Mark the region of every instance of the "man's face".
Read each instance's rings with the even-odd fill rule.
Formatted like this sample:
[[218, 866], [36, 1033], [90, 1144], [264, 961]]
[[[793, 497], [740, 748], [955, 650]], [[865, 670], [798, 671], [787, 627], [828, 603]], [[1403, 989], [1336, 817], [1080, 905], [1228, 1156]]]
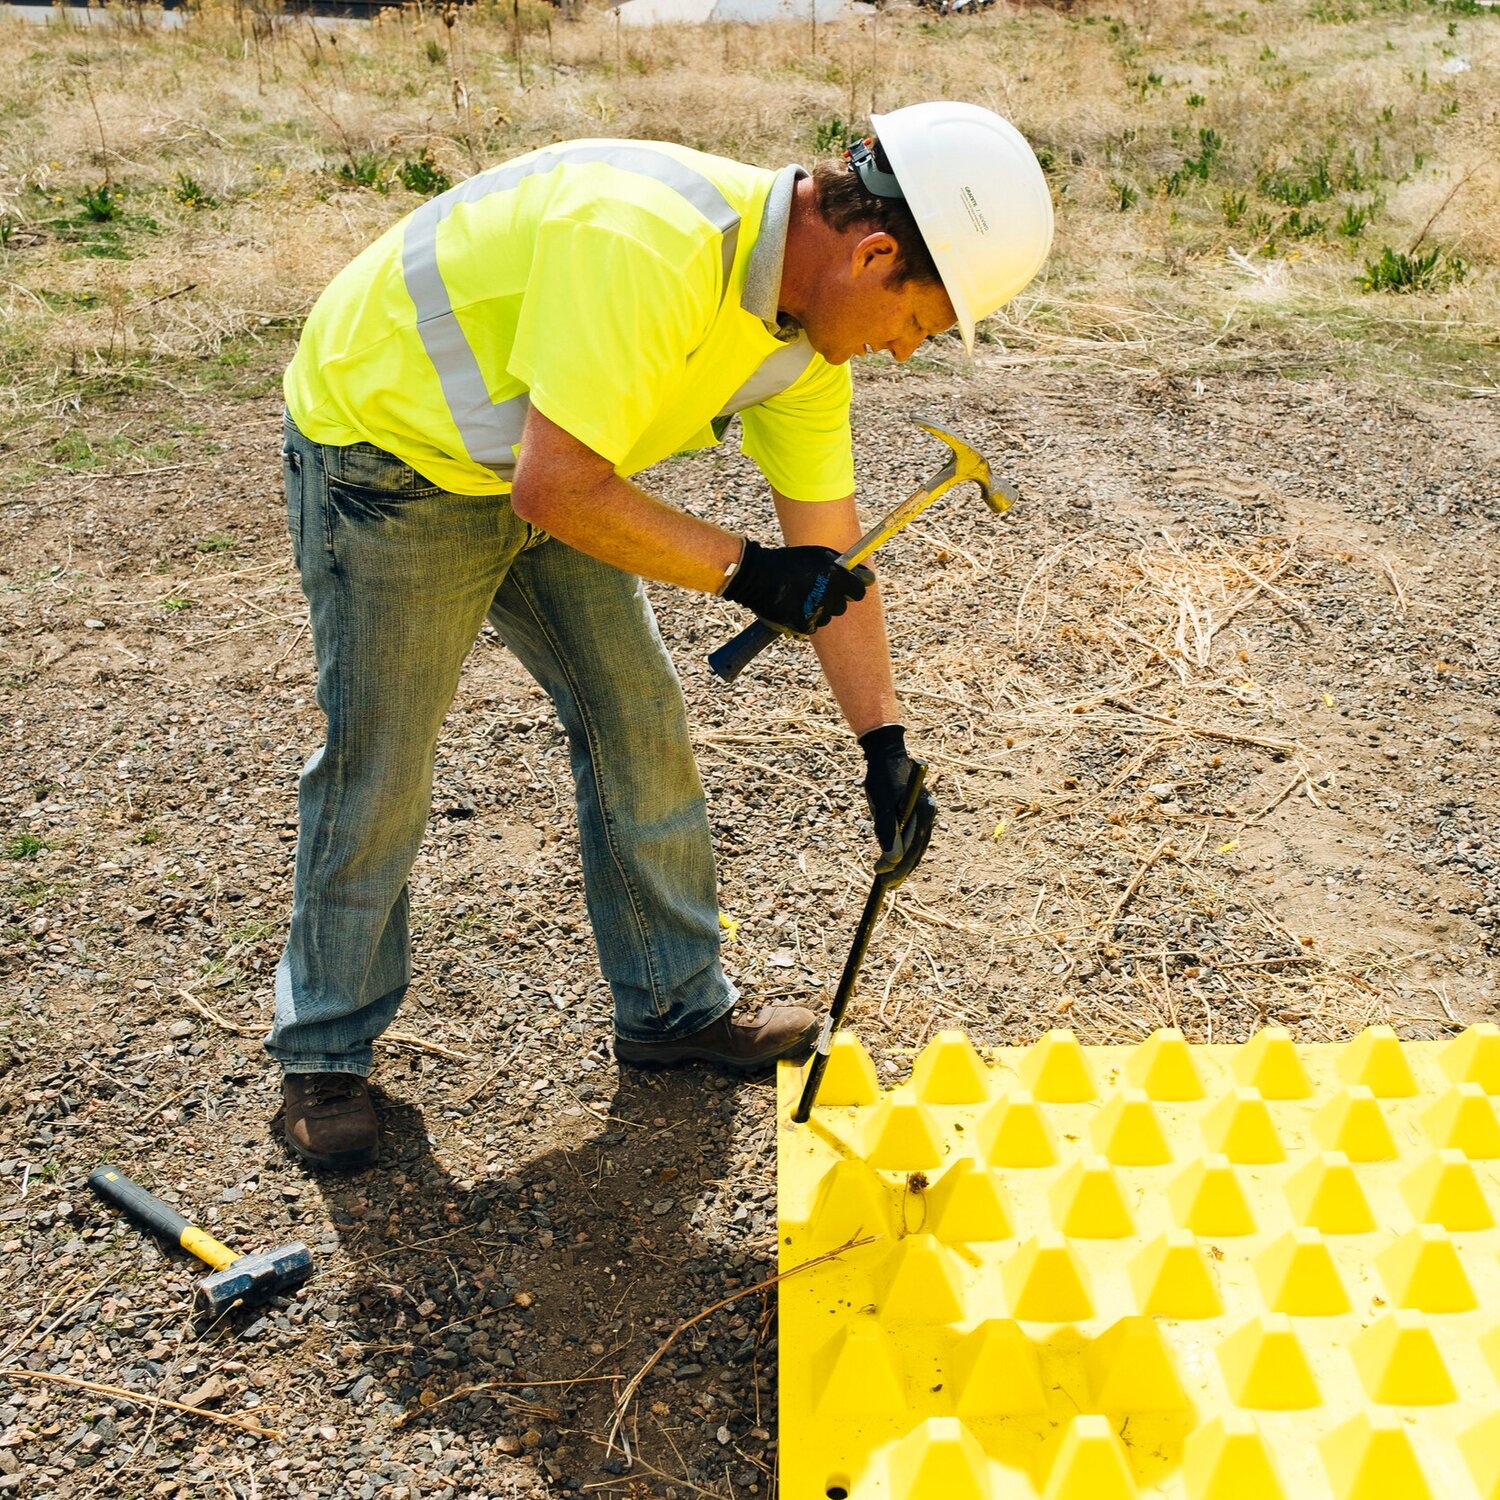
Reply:
[[890, 270], [896, 257], [896, 242], [886, 234], [871, 234], [859, 242], [847, 263], [834, 266], [821, 285], [820, 292], [801, 320], [813, 348], [830, 364], [842, 364], [855, 355], [888, 351], [898, 362], [907, 360], [927, 337], [953, 326], [956, 320], [949, 298], [940, 285], [915, 281], [899, 283]]

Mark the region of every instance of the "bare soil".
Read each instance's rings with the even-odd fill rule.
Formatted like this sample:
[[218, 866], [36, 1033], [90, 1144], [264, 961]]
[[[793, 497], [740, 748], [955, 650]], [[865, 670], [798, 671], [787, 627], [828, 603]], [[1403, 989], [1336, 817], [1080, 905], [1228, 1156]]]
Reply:
[[[187, 462], [55, 474], [4, 497], [0, 642], [10, 744], [0, 774], [5, 985], [0, 1015], [0, 1490], [33, 1495], [423, 1496], [775, 1494], [775, 1298], [744, 1296], [683, 1332], [644, 1382], [625, 1423], [634, 1464], [603, 1444], [618, 1391], [681, 1322], [775, 1271], [774, 1128], [770, 1084], [618, 1071], [582, 902], [565, 749], [546, 702], [492, 638], [477, 644], [440, 752], [431, 830], [413, 877], [418, 978], [378, 1070], [388, 1141], [378, 1169], [351, 1179], [307, 1175], [277, 1142], [275, 1077], [259, 1049], [290, 884], [297, 769], [319, 740], [309, 649], [279, 508], [277, 401], [264, 380], [251, 396], [118, 409], [97, 421], [189, 439]], [[1014, 1043], [1058, 1024], [1122, 1045], [1171, 1024], [1195, 1040], [1242, 1038], [1268, 1022], [1309, 1040], [1344, 1037], [1375, 1021], [1427, 1038], [1494, 1015], [1500, 952], [1496, 428], [1485, 401], [1429, 406], [1272, 366], [1197, 381], [985, 360], [971, 379], [946, 344], [918, 369], [868, 368], [858, 379], [858, 448], [868, 510], [886, 509], [943, 456], [904, 417], [929, 412], [979, 446], [1022, 496], [1003, 520], [957, 491], [889, 549], [883, 569], [912, 743], [930, 758], [942, 818], [930, 854], [877, 931], [851, 1020], [893, 1082], [935, 1029], [961, 1025], [978, 1044]], [[836, 978], [870, 872], [857, 755], [803, 649], [778, 646], [731, 690], [714, 683], [702, 660], [740, 621], [732, 607], [660, 589], [655, 597], [689, 697], [718, 840], [731, 967], [749, 997], [820, 997]], [[83, 1179], [109, 1159], [246, 1248], [301, 1237], [318, 1255], [317, 1275], [291, 1300], [205, 1328], [191, 1322], [192, 1267], [92, 1201]], [[766, 536], [771, 518], [752, 470], [728, 448], [664, 465], [648, 480], [664, 497]], [[24, 1372], [131, 1389], [141, 1401], [24, 1378]], [[253, 1419], [274, 1438], [212, 1422], [208, 1412]]]

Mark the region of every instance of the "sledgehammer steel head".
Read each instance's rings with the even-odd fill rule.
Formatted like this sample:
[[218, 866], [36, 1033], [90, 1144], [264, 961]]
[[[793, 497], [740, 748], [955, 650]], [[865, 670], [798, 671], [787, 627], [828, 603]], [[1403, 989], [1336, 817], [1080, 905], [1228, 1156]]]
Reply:
[[311, 1249], [299, 1242], [292, 1242], [268, 1251], [243, 1256], [198, 1283], [196, 1293], [200, 1306], [217, 1313], [237, 1302], [255, 1303], [294, 1289], [308, 1279], [314, 1269]]
[[139, 1185], [117, 1167], [106, 1163], [91, 1173], [87, 1184], [96, 1195], [126, 1212], [135, 1222], [180, 1246], [213, 1268], [214, 1273], [198, 1283], [195, 1293], [200, 1307], [219, 1312], [238, 1302], [254, 1303], [291, 1290], [307, 1280], [314, 1266], [310, 1249], [299, 1242], [288, 1243], [269, 1251], [240, 1256], [204, 1230], [192, 1224], [174, 1208]]

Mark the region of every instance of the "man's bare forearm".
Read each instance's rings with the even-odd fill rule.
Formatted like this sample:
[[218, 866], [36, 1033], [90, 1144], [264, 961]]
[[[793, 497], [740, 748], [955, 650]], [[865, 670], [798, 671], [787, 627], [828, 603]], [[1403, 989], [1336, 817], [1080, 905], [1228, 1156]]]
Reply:
[[[863, 600], [813, 634], [812, 640], [822, 668], [842, 712], [856, 736], [901, 716], [893, 682], [883, 609], [878, 584], [868, 590]], [[814, 504], [791, 501], [777, 494], [775, 502], [784, 537], [789, 545], [825, 545], [842, 552], [862, 534], [853, 498]]]
[[713, 594], [723, 585], [726, 571], [740, 556], [743, 540], [736, 534], [666, 504], [615, 473], [611, 465], [533, 408], [528, 417], [511, 498], [517, 515], [579, 551], [646, 578]]

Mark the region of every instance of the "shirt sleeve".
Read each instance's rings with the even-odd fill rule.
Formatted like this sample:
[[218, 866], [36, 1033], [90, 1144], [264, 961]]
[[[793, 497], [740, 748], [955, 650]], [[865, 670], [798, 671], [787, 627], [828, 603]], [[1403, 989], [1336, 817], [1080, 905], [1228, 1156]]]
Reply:
[[717, 261], [705, 250], [689, 256], [689, 264], [675, 264], [636, 237], [607, 226], [566, 219], [547, 220], [539, 231], [508, 363], [509, 373], [527, 386], [531, 401], [547, 418], [618, 467], [653, 420], [668, 389], [713, 319]]
[[821, 501], [845, 498], [855, 492], [850, 417], [852, 382], [847, 364], [832, 366], [816, 357], [803, 375], [786, 390], [740, 413], [743, 435], [741, 449], [755, 463], [773, 489], [786, 498], [802, 501]]

